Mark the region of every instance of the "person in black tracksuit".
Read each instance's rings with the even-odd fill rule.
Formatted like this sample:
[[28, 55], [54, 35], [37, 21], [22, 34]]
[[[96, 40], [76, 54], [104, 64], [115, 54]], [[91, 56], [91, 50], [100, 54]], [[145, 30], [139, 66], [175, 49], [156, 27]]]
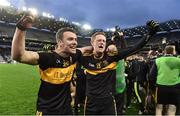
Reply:
[[135, 62], [135, 67], [136, 73], [134, 83], [134, 88], [136, 97], [139, 104], [139, 114], [144, 113], [144, 102], [145, 100], [144, 101], [145, 96], [146, 92], [145, 94], [147, 80], [145, 79], [147, 79], [146, 76], [148, 71], [147, 68], [148, 70], [147, 66], [143, 60], [136, 59]]
[[127, 79], [128, 79], [127, 96], [128, 96], [127, 99], [127, 107], [129, 106], [133, 95], [135, 95], [136, 98], [138, 103], [139, 108], [137, 109], [139, 109], [139, 113], [143, 113], [144, 111], [144, 103], [143, 96], [144, 94], [143, 89], [144, 91], [146, 87], [145, 86], [147, 70], [147, 66], [144, 61], [140, 60], [138, 60], [137, 58], [132, 60], [127, 64], [129, 65], [126, 70], [126, 72], [128, 75]]

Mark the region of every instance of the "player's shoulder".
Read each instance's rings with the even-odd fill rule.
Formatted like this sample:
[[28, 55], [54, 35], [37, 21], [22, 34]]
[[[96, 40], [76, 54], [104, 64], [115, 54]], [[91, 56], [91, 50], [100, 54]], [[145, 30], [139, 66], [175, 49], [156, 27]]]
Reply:
[[92, 53], [83, 53], [83, 56], [92, 56], [94, 54]]
[[57, 55], [57, 53], [52, 51], [39, 51], [38, 53], [40, 57], [49, 57], [50, 58], [58, 56]]
[[109, 56], [114, 56], [118, 55], [118, 51], [108, 51], [107, 54]]
[[53, 54], [55, 52], [53, 51], [38, 51], [39, 54]]

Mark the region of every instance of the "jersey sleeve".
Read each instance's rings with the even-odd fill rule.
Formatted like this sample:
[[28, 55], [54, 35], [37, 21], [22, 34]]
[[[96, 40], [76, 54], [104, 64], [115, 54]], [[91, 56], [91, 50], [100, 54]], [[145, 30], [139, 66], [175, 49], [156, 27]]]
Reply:
[[139, 42], [132, 47], [130, 48], [122, 49], [118, 49], [117, 61], [118, 60], [120, 60], [125, 58], [131, 55], [136, 53], [148, 42], [151, 37], [149, 36], [144, 36]]
[[39, 54], [39, 58], [38, 63], [40, 68], [42, 69], [46, 69], [47, 66], [48, 68], [49, 61], [51, 60], [49, 60], [51, 57], [49, 53], [41, 52], [43, 53], [37, 53]]

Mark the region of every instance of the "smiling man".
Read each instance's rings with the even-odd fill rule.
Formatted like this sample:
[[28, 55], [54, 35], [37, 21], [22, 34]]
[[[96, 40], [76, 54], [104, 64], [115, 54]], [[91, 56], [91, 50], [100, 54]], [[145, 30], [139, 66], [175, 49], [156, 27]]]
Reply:
[[[39, 65], [40, 74], [41, 80], [37, 101], [37, 115], [59, 115], [63, 114], [64, 115], [66, 114], [71, 115], [72, 113], [70, 102], [71, 102], [70, 88], [70, 84], [72, 77], [74, 69], [76, 65], [77, 55], [76, 57], [77, 37], [76, 32], [71, 28], [66, 27], [64, 28], [59, 29], [56, 35], [57, 46], [55, 50], [51, 52], [43, 52], [37, 53], [39, 52], [29, 51], [25, 50], [25, 41], [26, 29], [31, 27], [32, 24], [34, 20], [34, 16], [30, 14], [25, 14], [20, 20], [17, 24], [17, 27], [13, 37], [11, 54], [12, 58], [13, 59], [19, 62], [34, 65]], [[82, 47], [81, 51], [82, 53], [84, 49]]]

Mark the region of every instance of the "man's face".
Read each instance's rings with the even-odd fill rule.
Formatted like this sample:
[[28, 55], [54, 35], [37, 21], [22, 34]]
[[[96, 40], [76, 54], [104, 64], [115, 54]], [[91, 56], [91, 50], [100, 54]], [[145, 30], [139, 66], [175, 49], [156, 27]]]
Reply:
[[104, 35], [100, 34], [98, 35], [96, 35], [94, 39], [94, 40], [91, 41], [91, 43], [93, 47], [95, 53], [103, 53], [105, 51], [106, 43], [106, 37]]
[[69, 53], [72, 54], [76, 53], [77, 41], [77, 35], [76, 34], [69, 31], [65, 32], [64, 31], [63, 38], [63, 39], [59, 41], [60, 43], [61, 48], [65, 53]]

